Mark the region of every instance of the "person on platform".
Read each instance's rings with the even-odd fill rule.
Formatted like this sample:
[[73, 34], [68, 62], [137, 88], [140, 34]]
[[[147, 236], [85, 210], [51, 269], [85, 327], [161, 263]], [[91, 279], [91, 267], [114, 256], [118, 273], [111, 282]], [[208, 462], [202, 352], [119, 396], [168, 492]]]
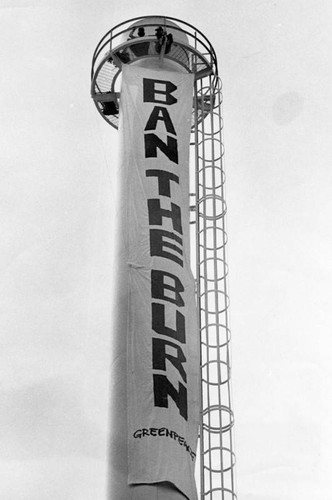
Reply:
[[155, 48], [156, 48], [156, 52], [160, 54], [163, 45], [165, 45], [165, 54], [169, 53], [170, 50], [173, 43], [173, 36], [171, 33], [167, 34], [166, 30], [164, 30], [160, 25], [155, 31], [156, 36], [157, 40]]
[[139, 27], [138, 29], [137, 36], [134, 35], [135, 31], [136, 31], [136, 27], [134, 27], [130, 33], [128, 39], [133, 39], [139, 37], [144, 37], [145, 35], [145, 31], [144, 27]]
[[[131, 45], [130, 48], [133, 53], [136, 57], [141, 57], [147, 55], [149, 51], [149, 48], [150, 42], [141, 42], [143, 43], [139, 43]], [[134, 35], [136, 28], [135, 26], [130, 33], [129, 36], [128, 40], [130, 40], [145, 37], [145, 31], [144, 27], [139, 27], [137, 32], [137, 36]]]

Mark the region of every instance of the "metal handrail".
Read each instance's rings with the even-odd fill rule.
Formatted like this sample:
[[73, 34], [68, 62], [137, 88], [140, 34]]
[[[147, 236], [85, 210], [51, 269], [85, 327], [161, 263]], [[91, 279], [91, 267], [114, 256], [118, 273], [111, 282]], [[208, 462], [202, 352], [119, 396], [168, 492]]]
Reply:
[[[105, 34], [99, 42], [93, 54], [91, 72], [91, 77], [92, 79], [96, 68], [96, 63], [100, 55], [107, 45], [109, 45], [109, 50], [114, 50], [116, 47], [113, 42], [121, 36], [127, 33], [130, 33], [133, 27], [132, 24], [138, 21], [142, 20], [142, 24], [136, 24], [135, 27], [157, 27], [161, 25], [161, 23], [155, 21], [150, 23], [146, 20], [155, 19], [164, 20], [163, 28], [168, 28], [174, 31], [178, 31], [186, 35], [195, 42], [191, 47], [197, 51], [197, 42], [210, 56], [213, 69], [213, 74], [216, 78], [218, 74], [217, 58], [213, 47], [205, 35], [188, 23], [183, 22], [176, 18], [160, 16], [140, 16], [121, 23], [114, 27]], [[180, 26], [175, 26], [167, 23], [167, 21], [178, 23]], [[145, 36], [140, 41], [151, 38], [151, 36]], [[125, 25], [126, 29], [120, 29]], [[189, 31], [190, 28], [193, 31]]]

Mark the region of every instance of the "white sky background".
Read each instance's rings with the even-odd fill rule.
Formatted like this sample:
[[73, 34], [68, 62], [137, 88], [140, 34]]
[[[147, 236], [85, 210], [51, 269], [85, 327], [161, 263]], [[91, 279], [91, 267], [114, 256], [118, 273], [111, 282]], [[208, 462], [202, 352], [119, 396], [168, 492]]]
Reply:
[[106, 500], [106, 468], [109, 344], [111, 318], [113, 235], [117, 134], [98, 114], [89, 95], [91, 57], [99, 39], [113, 26], [132, 17], [157, 14], [176, 17], [196, 26], [209, 38], [216, 51], [224, 90], [224, 103], [230, 279], [236, 455], [239, 500], [319, 500], [332, 498], [331, 464], [332, 460], [331, 265], [331, 164], [330, 153], [332, 86], [332, 9], [330, 1], [316, 0], [184, 0], [152, 1], [0, 0], [1, 66], [0, 176], [1, 288], [0, 343], [0, 500]]

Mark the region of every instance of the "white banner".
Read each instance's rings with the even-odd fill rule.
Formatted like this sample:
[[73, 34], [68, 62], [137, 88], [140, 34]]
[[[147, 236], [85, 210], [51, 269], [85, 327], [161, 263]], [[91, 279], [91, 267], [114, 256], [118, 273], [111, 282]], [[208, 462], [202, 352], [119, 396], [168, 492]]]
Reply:
[[193, 92], [193, 75], [157, 68], [124, 65], [121, 98], [120, 130], [122, 143], [122, 167], [127, 175], [126, 234], [128, 249], [128, 289], [129, 303], [127, 375], [129, 484], [171, 482], [190, 500], [197, 499], [194, 475], [199, 416], [199, 338], [193, 279], [189, 259], [189, 146]]

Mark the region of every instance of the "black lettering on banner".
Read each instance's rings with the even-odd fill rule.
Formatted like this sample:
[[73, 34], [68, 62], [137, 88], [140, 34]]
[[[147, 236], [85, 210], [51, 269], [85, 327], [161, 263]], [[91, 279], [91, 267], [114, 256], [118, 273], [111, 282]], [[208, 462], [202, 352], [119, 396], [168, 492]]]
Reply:
[[[157, 270], [151, 269], [151, 288], [152, 298], [156, 299], [163, 300], [173, 303], [178, 307], [184, 307], [184, 301], [181, 295], [182, 292], [184, 292], [184, 287], [178, 277], [168, 272], [161, 270]], [[170, 291], [172, 295], [166, 295], [165, 292], [166, 290]], [[171, 280], [173, 284], [168, 284], [166, 281], [167, 279]]]
[[151, 225], [162, 225], [163, 221], [162, 220], [163, 217], [171, 218], [174, 230], [181, 234], [182, 234], [181, 210], [179, 206], [171, 202], [171, 210], [163, 209], [161, 207], [159, 199], [148, 199], [149, 223]]
[[171, 136], [167, 136], [167, 143], [163, 142], [156, 134], [152, 133], [148, 133], [144, 135], [145, 153], [145, 158], [157, 158], [157, 148], [159, 148], [167, 157], [171, 162], [178, 164], [178, 154], [177, 139]]
[[[144, 148], [146, 160], [157, 158], [162, 152], [170, 162], [177, 164], [179, 160], [177, 135], [172, 119], [172, 114], [167, 107], [177, 103], [177, 98], [172, 94], [179, 88], [171, 81], [143, 78], [143, 102], [157, 104], [151, 111], [144, 130]], [[152, 302], [152, 331], [169, 338], [156, 337], [152, 338], [152, 369], [166, 372], [170, 367], [169, 362], [179, 373], [183, 382], [187, 383], [185, 347], [185, 316], [174, 308], [173, 317], [168, 313], [166, 321], [165, 308], [171, 305]], [[156, 228], [150, 227], [150, 257], [157, 257], [170, 260], [184, 267], [182, 230], [181, 207], [173, 203], [168, 203], [168, 208], [162, 208], [160, 199], [148, 199], [148, 214], [150, 226], [160, 226]], [[161, 408], [168, 408], [169, 398], [173, 400], [183, 418], [188, 421], [187, 387], [178, 380], [178, 386], [172, 384], [165, 374], [153, 373], [154, 406]], [[179, 308], [185, 306], [183, 297], [184, 287], [179, 277], [163, 270], [151, 269], [151, 293], [152, 299], [169, 302]], [[171, 181], [180, 184], [180, 177], [166, 170], [148, 169], [145, 177], [157, 177], [158, 183], [158, 195], [171, 198]], [[141, 434], [136, 437], [155, 436], [158, 430], [154, 428], [149, 430], [141, 429]], [[166, 435], [175, 440], [181, 438], [176, 432], [165, 429]], [[154, 132], [162, 130], [162, 139]], [[147, 430], [151, 434], [144, 434]]]
[[157, 123], [159, 120], [163, 122], [164, 122], [166, 130], [170, 133], [176, 136], [176, 132], [172, 122], [169, 114], [167, 108], [159, 106], [155, 106], [150, 116], [145, 128], [145, 131], [154, 130], [157, 128]]
[[[171, 95], [178, 87], [170, 81], [150, 79], [148, 78], [143, 78], [143, 101], [145, 102], [160, 103], [168, 105], [171, 105], [177, 102], [177, 99]], [[160, 95], [158, 100], [157, 95]]]
[[170, 438], [176, 441], [179, 445], [183, 446], [190, 455], [192, 460], [194, 461], [196, 456], [195, 452], [191, 448], [187, 443], [184, 437], [180, 436], [177, 432], [164, 427], [158, 428], [148, 428], [144, 428], [136, 430], [133, 434], [134, 439], [140, 439], [143, 437], [165, 437]]
[[160, 229], [150, 229], [150, 256], [156, 256], [166, 258], [171, 260], [183, 267], [183, 260], [179, 257], [171, 252], [163, 249], [167, 248], [174, 251], [180, 253], [178, 254], [183, 255], [182, 249], [166, 240], [163, 239], [166, 238], [173, 240], [182, 245], [182, 239], [174, 233]]
[[182, 343], [185, 343], [185, 317], [180, 311], [176, 310], [175, 321], [175, 329], [165, 325], [165, 305], [157, 303], [152, 303], [152, 328], [156, 333], [170, 337]]
[[151, 177], [153, 176], [158, 177], [158, 194], [164, 196], [170, 197], [171, 196], [170, 189], [170, 182], [171, 180], [179, 184], [179, 177], [176, 175], [170, 172], [162, 170], [151, 169], [146, 171], [146, 175], [147, 177]]
[[170, 382], [165, 375], [155, 374], [153, 375], [154, 389], [154, 402], [155, 406], [164, 408], [168, 408], [168, 395], [172, 398], [179, 410], [180, 415], [186, 420], [188, 419], [187, 392], [186, 388], [180, 381], [178, 392], [176, 389]]
[[[173, 365], [179, 372], [185, 382], [187, 382], [187, 376], [182, 364], [186, 362], [186, 358], [180, 346], [170, 341], [159, 338], [153, 338], [153, 369], [166, 371], [166, 359], [170, 361]], [[166, 347], [169, 346], [176, 350], [177, 357], [166, 352]]]

